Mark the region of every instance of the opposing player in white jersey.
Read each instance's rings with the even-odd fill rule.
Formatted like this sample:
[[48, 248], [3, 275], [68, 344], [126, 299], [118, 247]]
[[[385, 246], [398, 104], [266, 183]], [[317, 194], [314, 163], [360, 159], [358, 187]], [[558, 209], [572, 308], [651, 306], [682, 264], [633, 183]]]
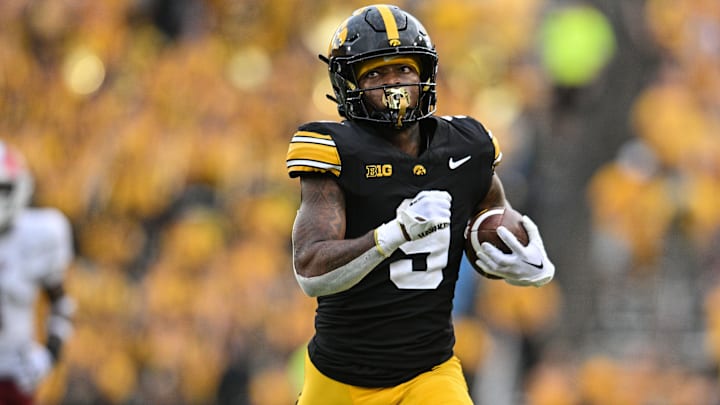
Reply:
[[[75, 306], [71, 298], [64, 291], [65, 272], [73, 258], [71, 227], [66, 217], [59, 211], [53, 208], [28, 208], [33, 189], [33, 178], [21, 153], [0, 140], [0, 405], [28, 405], [33, 403], [34, 391], [59, 358], [61, 347], [72, 332], [71, 320]], [[36, 331], [36, 304], [41, 294], [47, 294], [49, 305], [48, 317], [44, 320], [47, 333], [46, 339], [38, 339]]]

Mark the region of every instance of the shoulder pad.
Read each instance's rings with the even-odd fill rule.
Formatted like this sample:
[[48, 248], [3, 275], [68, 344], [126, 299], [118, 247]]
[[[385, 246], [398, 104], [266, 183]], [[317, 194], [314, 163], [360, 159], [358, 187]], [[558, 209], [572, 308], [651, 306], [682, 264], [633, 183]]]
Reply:
[[442, 116], [441, 118], [449, 122], [453, 126], [464, 131], [471, 131], [487, 137], [491, 140], [494, 150], [494, 157], [493, 166], [497, 166], [501, 161], [503, 155], [497, 138], [493, 136], [491, 131], [485, 128], [484, 125], [474, 118], [462, 115], [458, 115], [454, 116]]

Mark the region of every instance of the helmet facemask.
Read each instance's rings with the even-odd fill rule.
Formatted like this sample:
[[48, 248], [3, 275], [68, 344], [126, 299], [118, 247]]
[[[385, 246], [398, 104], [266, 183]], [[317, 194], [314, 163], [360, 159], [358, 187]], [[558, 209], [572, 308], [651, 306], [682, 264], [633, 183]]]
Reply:
[[[349, 118], [384, 124], [397, 129], [402, 128], [408, 124], [430, 115], [435, 111], [434, 104], [430, 110], [428, 100], [432, 95], [422, 90], [428, 86], [421, 83], [401, 83], [354, 90], [347, 92], [346, 105], [350, 108], [346, 111]], [[382, 103], [384, 108], [380, 109], [372, 105], [365, 97], [368, 91], [383, 90]], [[413, 100], [407, 87], [417, 87], [417, 99]]]

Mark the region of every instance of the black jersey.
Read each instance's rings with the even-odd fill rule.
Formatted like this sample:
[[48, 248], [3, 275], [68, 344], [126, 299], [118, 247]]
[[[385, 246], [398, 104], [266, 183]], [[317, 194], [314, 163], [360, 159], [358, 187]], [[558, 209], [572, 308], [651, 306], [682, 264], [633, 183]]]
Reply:
[[464, 244], [463, 232], [470, 215], [489, 190], [494, 169], [502, 155], [492, 135], [477, 121], [467, 117], [431, 117], [421, 121], [421, 130], [430, 140], [427, 148], [418, 158], [406, 154], [372, 132], [372, 128], [352, 122], [314, 122], [301, 126], [292, 138], [287, 157], [288, 174], [293, 178], [308, 173], [324, 173], [334, 176], [344, 193], [346, 205], [346, 238], [358, 237], [396, 217], [396, 209], [404, 200], [413, 198], [420, 190], [444, 190], [452, 195], [451, 226], [418, 240], [405, 243], [352, 288], [337, 294], [319, 297], [315, 321], [316, 332], [309, 345], [309, 355], [314, 365], [327, 376], [347, 384], [369, 387], [384, 387], [398, 385], [452, 357], [455, 340], [451, 319], [452, 301]]

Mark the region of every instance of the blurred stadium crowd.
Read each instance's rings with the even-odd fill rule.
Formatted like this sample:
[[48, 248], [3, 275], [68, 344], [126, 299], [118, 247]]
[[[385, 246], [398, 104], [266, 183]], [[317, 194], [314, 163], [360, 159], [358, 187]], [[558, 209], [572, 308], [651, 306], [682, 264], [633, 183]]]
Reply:
[[[74, 226], [78, 257], [68, 277], [69, 292], [79, 301], [77, 328], [61, 365], [41, 389], [40, 404], [289, 404], [297, 394], [297, 373], [290, 359], [311, 335], [314, 301], [302, 295], [292, 276], [289, 234], [298, 201], [297, 183], [287, 178], [284, 162], [289, 138], [300, 122], [336, 118], [325, 69], [317, 59], [338, 23], [364, 2], [315, 0], [12, 0], [0, 2], [0, 136], [24, 152], [38, 182], [34, 204], [56, 206], [69, 216]], [[615, 119], [622, 131], [609, 135], [583, 169], [589, 173], [573, 196], [577, 214], [588, 221], [587, 239], [559, 229], [548, 234], [587, 241], [587, 252], [568, 252], [568, 241], [546, 236], [549, 254], [558, 258], [558, 281], [533, 291], [479, 279], [473, 311], [458, 318], [458, 352], [470, 377], [480, 373], [501, 335], [520, 336], [533, 347], [523, 364], [518, 396], [525, 404], [706, 404], [718, 402], [717, 364], [720, 360], [720, 34], [720, 3], [716, 0], [597, 1], [614, 29], [603, 41], [612, 73], [632, 77], [633, 66], [622, 63], [628, 41], [644, 51], [651, 68], [641, 82], [610, 89], [604, 64], [571, 83], [544, 64], [543, 36], [556, 12], [575, 3], [538, 0], [407, 0], [395, 2], [423, 20], [440, 53], [439, 114], [470, 114], [488, 125], [499, 139], [507, 158], [499, 169], [517, 206], [529, 208], [544, 228], [558, 226], [533, 200], [536, 193], [552, 192], [552, 170], [574, 171], [557, 159], [563, 152], [546, 145], [573, 147], [567, 154], [589, 153], [587, 148], [547, 134], [580, 131], [583, 125], [604, 126], [602, 121], [579, 124], [571, 119], [583, 97], [630, 98], [630, 108]], [[653, 347], [669, 324], [682, 344]], [[565, 268], [569, 255], [580, 255], [588, 267]], [[590, 309], [572, 291], [593, 291]], [[615, 330], [639, 325], [652, 325], [628, 332], [633, 340]], [[626, 301], [649, 295], [651, 304]], [[528, 166], [549, 174], [539, 178]]]

